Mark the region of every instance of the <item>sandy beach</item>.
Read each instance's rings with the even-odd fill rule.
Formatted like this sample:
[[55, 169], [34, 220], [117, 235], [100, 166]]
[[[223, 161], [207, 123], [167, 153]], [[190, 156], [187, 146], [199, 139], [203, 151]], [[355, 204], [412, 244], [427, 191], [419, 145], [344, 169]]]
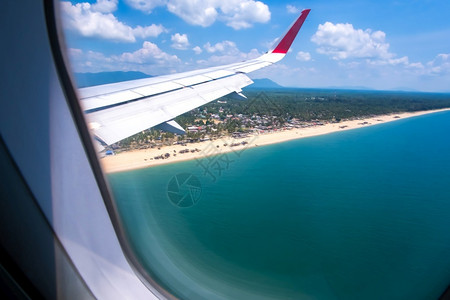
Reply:
[[[267, 133], [250, 135], [244, 138], [235, 139], [231, 137], [226, 137], [211, 141], [207, 141], [196, 143], [190, 143], [185, 146], [179, 145], [164, 146], [159, 149], [155, 148], [151, 149], [136, 150], [124, 152], [114, 155], [107, 156], [100, 159], [102, 165], [105, 172], [109, 173], [149, 167], [162, 164], [173, 163], [186, 160], [199, 159], [209, 156], [235, 151], [237, 153], [246, 149], [308, 137], [327, 134], [340, 131], [348, 130], [380, 124], [422, 115], [443, 111], [449, 111], [449, 108], [444, 109], [383, 115], [362, 119], [342, 121], [338, 123], [327, 123], [320, 125], [304, 128], [295, 128]], [[167, 153], [171, 155], [167, 158], [163, 159], [156, 159], [154, 157], [163, 156]]]

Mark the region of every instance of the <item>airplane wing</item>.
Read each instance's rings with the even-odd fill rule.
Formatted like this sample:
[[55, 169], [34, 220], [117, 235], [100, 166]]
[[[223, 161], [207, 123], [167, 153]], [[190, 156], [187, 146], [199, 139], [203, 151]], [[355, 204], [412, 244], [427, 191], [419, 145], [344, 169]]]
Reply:
[[[141, 131], [158, 125], [161, 129], [177, 133], [184, 133], [183, 128], [173, 120], [177, 116], [219, 98], [232, 93], [245, 97], [241, 93], [242, 88], [254, 82], [245, 74], [273, 64], [284, 58], [311, 9], [302, 10], [300, 15], [274, 49], [257, 58], [237, 63], [188, 72], [90, 87], [79, 89], [81, 104], [86, 114], [87, 121], [97, 141], [104, 145], [109, 145], [124, 139]], [[101, 145], [99, 150], [104, 149]]]

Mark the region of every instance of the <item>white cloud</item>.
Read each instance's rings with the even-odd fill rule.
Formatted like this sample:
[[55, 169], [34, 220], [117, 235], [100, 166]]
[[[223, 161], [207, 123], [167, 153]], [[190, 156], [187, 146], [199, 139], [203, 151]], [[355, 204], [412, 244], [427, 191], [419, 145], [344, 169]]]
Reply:
[[111, 64], [114, 60], [114, 59], [110, 57], [106, 57], [103, 53], [99, 52], [91, 51], [87, 51], [86, 58], [87, 56], [87, 63], [90, 65], [94, 65], [98, 62], [101, 62]]
[[391, 58], [383, 60], [367, 60], [367, 63], [373, 65], [390, 65], [394, 66], [401, 65], [410, 67], [415, 65], [418, 63], [411, 63], [409, 62], [409, 58], [406, 56], [402, 56], [404, 57], [396, 58]]
[[110, 67], [104, 67], [107, 66], [111, 66], [113, 61], [110, 57], [106, 57], [103, 53], [91, 51], [82, 51], [81, 49], [77, 49], [71, 48], [68, 53], [70, 62], [74, 72], [97, 72], [101, 71], [110, 70]]
[[206, 60], [198, 60], [197, 62], [203, 66], [214, 66], [232, 63], [256, 58], [262, 55], [258, 50], [254, 49], [250, 50], [250, 52], [246, 53], [240, 51], [234, 42], [228, 40], [211, 45], [208, 41], [203, 47], [207, 53], [214, 54]]
[[159, 36], [162, 32], [167, 32], [167, 29], [163, 27], [165, 26], [152, 24], [152, 25], [144, 27], [138, 26], [133, 29], [133, 33], [135, 37], [143, 38], [144, 39], [150, 37], [155, 37]]
[[352, 24], [334, 24], [330, 22], [326, 22], [324, 25], [320, 24], [316, 33], [312, 36], [311, 41], [319, 45], [318, 52], [329, 56], [336, 60], [340, 60], [350, 58], [362, 58], [387, 60], [393, 57], [395, 55], [389, 52], [389, 44], [385, 42], [385, 33], [381, 31], [377, 31], [373, 32], [369, 29], [363, 30], [354, 28]]
[[126, 52], [115, 55], [107, 56], [101, 52], [89, 51], [84, 51], [74, 48], [69, 49], [69, 58], [74, 72], [92, 72], [115, 71], [138, 71], [154, 75], [166, 74], [178, 71], [183, 67], [180, 60], [176, 55], [172, 55], [161, 50], [158, 46], [151, 42], [145, 41], [140, 48], [132, 52]]
[[288, 12], [289, 13], [294, 14], [298, 14], [300, 11], [300, 9], [292, 5], [287, 5], [286, 8]]
[[188, 48], [189, 44], [188, 38], [186, 34], [175, 33], [175, 34], [171, 36], [172, 45], [171, 46], [172, 48], [180, 50], [185, 50]]
[[154, 8], [160, 6], [167, 4], [167, 0], [125, 0], [126, 3], [133, 8], [142, 11], [146, 13], [151, 13]]
[[70, 56], [74, 56], [75, 57], [79, 56], [83, 54], [83, 51], [81, 49], [75, 48], [69, 48], [68, 51]]
[[63, 22], [65, 26], [76, 31], [83, 36], [92, 37], [99, 37], [118, 41], [133, 42], [135, 41], [131, 28], [120, 22], [110, 13], [106, 14], [96, 11], [92, 7], [89, 3], [80, 3], [73, 5], [69, 2], [62, 2], [61, 4], [63, 15]]
[[299, 51], [296, 56], [296, 59], [300, 61], [309, 61], [311, 60], [311, 56], [309, 52], [307, 52]]
[[92, 4], [92, 10], [96, 12], [105, 13], [110, 13], [114, 12], [117, 8], [118, 0], [96, 0], [98, 1], [94, 4]]
[[167, 5], [168, 10], [181, 18], [189, 24], [198, 25], [205, 27], [209, 26], [214, 23], [217, 17], [218, 13], [216, 9], [215, 1], [203, 1], [175, 0], [171, 0]]
[[450, 74], [450, 53], [446, 53], [448, 54], [439, 54], [431, 61], [426, 64], [426, 70], [429, 75], [435, 75]]
[[142, 48], [137, 50], [133, 52], [126, 52], [118, 56], [113, 56], [114, 59], [120, 62], [124, 62], [140, 64], [156, 64], [160, 65], [177, 63], [180, 62], [179, 58], [175, 55], [171, 55], [163, 51], [155, 44], [148, 41], [144, 41]]
[[424, 69], [424, 65], [422, 63], [418, 62], [416, 63], [410, 63], [409, 66], [411, 68], [420, 69]]
[[317, 52], [328, 56], [337, 61], [339, 69], [334, 72], [345, 71], [336, 80], [336, 84], [348, 84], [348, 79], [354, 84], [366, 85], [370, 80], [370, 86], [381, 89], [403, 87], [408, 87], [427, 91], [436, 90], [443, 90], [442, 82], [450, 79], [450, 53], [440, 53], [432, 60], [426, 63], [418, 62], [411, 62], [408, 56], [398, 56], [390, 51], [390, 45], [386, 41], [386, 33], [379, 31], [356, 29], [350, 24], [335, 24], [328, 22], [319, 26], [317, 31], [310, 40], [318, 45]]
[[253, 23], [264, 23], [270, 21], [270, 12], [268, 6], [260, 1], [248, 0], [230, 0], [226, 1], [210, 0], [169, 0], [167, 4], [168, 10], [181, 18], [190, 24], [206, 27], [211, 25], [218, 19], [225, 22], [227, 26], [229, 26], [237, 30], [240, 29], [251, 27]]
[[86, 37], [93, 37], [122, 42], [136, 42], [136, 37], [143, 38], [158, 36], [162, 32], [167, 30], [161, 25], [152, 25], [144, 27], [138, 26], [133, 28], [119, 21], [110, 11], [118, 3], [115, 1], [105, 1], [99, 0], [93, 5], [85, 2], [73, 5], [69, 2], [61, 2], [61, 6], [63, 23], [66, 28], [76, 31], [79, 34]]
[[[399, 57], [394, 53], [389, 50], [390, 45], [386, 41], [386, 34], [381, 31], [372, 32], [371, 28], [365, 30], [359, 29], [355, 29], [352, 24], [335, 24], [327, 22], [318, 26], [316, 33], [312, 36], [311, 41], [318, 45], [317, 52], [323, 54], [330, 56], [332, 59], [340, 61], [346, 60], [363, 59], [368, 65], [377, 66], [401, 66], [411, 70], [419, 70], [423, 68], [422, 63], [410, 62], [408, 56]], [[355, 64], [355, 61], [350, 61], [346, 64]]]
[[269, 21], [271, 15], [268, 6], [261, 1], [251, 0], [170, 0], [126, 0], [127, 4], [135, 9], [141, 10], [146, 13], [150, 13], [155, 7], [162, 6], [167, 6], [168, 10], [190, 24], [204, 27], [208, 27], [218, 20], [225, 22], [226, 25], [237, 30], [250, 27], [255, 23], [265, 23]]
[[259, 1], [243, 0], [230, 0], [228, 1], [220, 1], [220, 8], [223, 13], [222, 19], [224, 19], [227, 25], [237, 30], [251, 27], [253, 23], [257, 22], [260, 23], [265, 23], [269, 21], [271, 15], [269, 9], [267, 5]]
[[[155, 44], [148, 41], [145, 41], [140, 48], [132, 52], [126, 52], [115, 55], [107, 56], [100, 52], [88, 51], [84, 51], [74, 48], [70, 49], [69, 56], [74, 72], [91, 72], [114, 71], [139, 71], [153, 75], [159, 75], [198, 69], [200, 67], [208, 67], [232, 63], [255, 58], [261, 55], [255, 48], [247, 53], [239, 51], [234, 43], [227, 41], [213, 45], [209, 45], [210, 49], [215, 49], [213, 55], [205, 59], [195, 61], [183, 62], [176, 55], [172, 55], [163, 51]], [[192, 49], [195, 51], [203, 50], [197, 46]]]
[[198, 54], [197, 55], [202, 53], [203, 51], [199, 46], [195, 46], [192, 50], [196, 53], [194, 54]]
[[204, 49], [209, 53], [215, 53], [217, 52], [229, 54], [229, 55], [239, 53], [239, 51], [235, 43], [231, 41], [226, 40], [226, 41], [215, 43], [217, 44], [211, 45], [209, 42], [204, 45]]

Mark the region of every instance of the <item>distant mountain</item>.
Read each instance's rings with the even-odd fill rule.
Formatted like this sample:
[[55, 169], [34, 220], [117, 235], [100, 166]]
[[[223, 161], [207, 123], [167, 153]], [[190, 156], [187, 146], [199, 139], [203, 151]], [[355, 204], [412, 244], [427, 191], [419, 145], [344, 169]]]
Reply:
[[74, 75], [78, 88], [82, 88], [85, 87], [105, 84], [118, 82], [123, 81], [139, 79], [153, 77], [153, 76], [140, 72], [129, 71], [129, 72], [116, 71], [114, 72], [110, 72], [88, 73], [74, 73]]
[[408, 87], [397, 87], [391, 90], [399, 91], [412, 92], [420, 92], [419, 90]]
[[284, 87], [271, 80], [266, 78], [261, 78], [263, 79], [251, 79], [255, 82], [251, 85], [247, 87], [249, 88], [282, 88]]

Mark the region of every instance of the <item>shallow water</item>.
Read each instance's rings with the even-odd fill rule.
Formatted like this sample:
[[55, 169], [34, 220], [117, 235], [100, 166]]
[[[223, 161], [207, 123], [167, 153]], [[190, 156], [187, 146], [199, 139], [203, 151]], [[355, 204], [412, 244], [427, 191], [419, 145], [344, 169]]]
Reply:
[[160, 283], [179, 297], [187, 299], [437, 299], [450, 281], [450, 112], [442, 112], [370, 127], [282, 143], [209, 158], [113, 174], [108, 176], [130, 240], [143, 265]]

